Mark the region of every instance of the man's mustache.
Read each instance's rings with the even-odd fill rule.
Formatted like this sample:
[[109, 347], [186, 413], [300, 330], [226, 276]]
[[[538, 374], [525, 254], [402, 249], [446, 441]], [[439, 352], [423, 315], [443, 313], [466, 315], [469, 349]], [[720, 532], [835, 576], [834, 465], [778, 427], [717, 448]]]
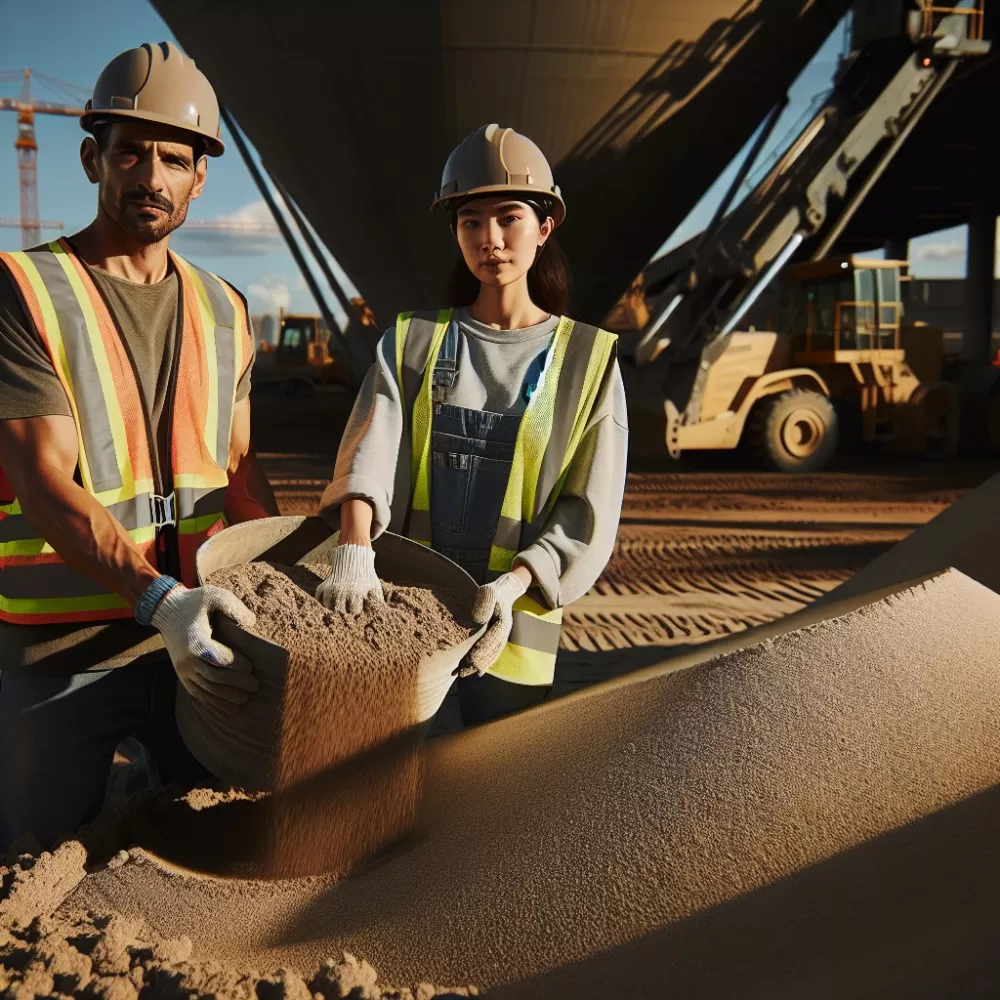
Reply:
[[151, 205], [162, 209], [168, 213], [172, 213], [174, 206], [170, 200], [163, 196], [153, 192], [146, 192], [135, 190], [124, 195], [122, 199], [122, 203], [136, 203], [146, 205]]

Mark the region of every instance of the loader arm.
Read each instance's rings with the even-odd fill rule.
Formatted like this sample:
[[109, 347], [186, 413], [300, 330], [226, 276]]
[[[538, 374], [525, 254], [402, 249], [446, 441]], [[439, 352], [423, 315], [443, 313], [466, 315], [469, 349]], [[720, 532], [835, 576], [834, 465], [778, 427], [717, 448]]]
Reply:
[[763, 291], [793, 257], [816, 259], [826, 254], [864, 198], [963, 59], [979, 57], [989, 51], [989, 42], [981, 40], [982, 4], [957, 11], [924, 3], [911, 9], [900, 1], [896, 23], [886, 18], [886, 0], [858, 0], [851, 54], [842, 58], [832, 92], [746, 199], [692, 245], [692, 254], [666, 282], [665, 288], [636, 348], [636, 364], [664, 364], [664, 390], [684, 423], [698, 422], [708, 370], [724, 350], [729, 336]]

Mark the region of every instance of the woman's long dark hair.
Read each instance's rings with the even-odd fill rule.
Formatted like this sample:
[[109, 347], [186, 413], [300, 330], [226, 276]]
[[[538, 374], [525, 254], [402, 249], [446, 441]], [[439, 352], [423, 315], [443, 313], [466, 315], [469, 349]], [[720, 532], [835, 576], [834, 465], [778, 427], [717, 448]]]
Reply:
[[[569, 314], [571, 294], [571, 278], [566, 258], [551, 234], [537, 254], [534, 262], [527, 273], [528, 292], [534, 304], [554, 316], [561, 316]], [[468, 306], [477, 300], [481, 285], [479, 280], [469, 269], [461, 254], [449, 277], [446, 293], [448, 305], [453, 307]], [[532, 205], [542, 222], [549, 213]], [[451, 228], [455, 229], [455, 216], [453, 212]]]

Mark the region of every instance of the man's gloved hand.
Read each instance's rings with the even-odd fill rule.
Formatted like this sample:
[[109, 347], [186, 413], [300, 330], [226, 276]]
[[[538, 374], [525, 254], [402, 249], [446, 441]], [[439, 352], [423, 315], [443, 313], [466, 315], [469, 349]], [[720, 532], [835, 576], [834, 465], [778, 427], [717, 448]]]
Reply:
[[491, 623], [487, 629], [463, 660], [458, 672], [460, 676], [468, 676], [474, 672], [481, 676], [496, 662], [509, 638], [512, 627], [512, 609], [514, 602], [526, 592], [526, 586], [517, 575], [509, 571], [494, 581], [479, 588], [472, 612], [473, 619], [479, 624]]
[[179, 584], [164, 596], [153, 613], [151, 623], [160, 632], [180, 682], [191, 697], [215, 715], [234, 715], [259, 687], [259, 681], [247, 660], [212, 638], [210, 617], [217, 610], [244, 628], [252, 628], [257, 618], [233, 593], [219, 587], [207, 586], [191, 589]]
[[384, 598], [382, 587], [374, 567], [375, 551], [369, 546], [346, 543], [337, 546], [332, 555], [330, 573], [317, 589], [315, 595], [318, 601], [327, 608], [352, 615], [359, 615], [367, 598], [383, 602]]

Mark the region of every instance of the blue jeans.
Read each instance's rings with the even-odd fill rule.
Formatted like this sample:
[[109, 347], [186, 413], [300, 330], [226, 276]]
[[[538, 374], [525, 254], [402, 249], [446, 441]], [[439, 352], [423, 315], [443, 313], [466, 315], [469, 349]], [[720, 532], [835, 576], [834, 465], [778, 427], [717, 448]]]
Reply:
[[173, 717], [177, 678], [168, 659], [109, 670], [60, 675], [24, 669], [0, 673], [0, 847], [32, 831], [45, 846], [90, 820], [101, 809], [116, 747], [127, 737], [135, 737], [151, 750], [161, 780], [195, 783], [208, 775], [183, 745]]
[[[430, 484], [430, 507], [433, 548], [462, 566], [481, 585], [493, 577], [489, 570], [489, 555], [503, 503], [521, 417], [466, 408], [444, 403], [435, 406], [432, 428]], [[537, 704], [548, 695], [552, 687], [517, 684], [488, 675], [460, 678], [457, 683], [463, 725], [474, 725]]]

